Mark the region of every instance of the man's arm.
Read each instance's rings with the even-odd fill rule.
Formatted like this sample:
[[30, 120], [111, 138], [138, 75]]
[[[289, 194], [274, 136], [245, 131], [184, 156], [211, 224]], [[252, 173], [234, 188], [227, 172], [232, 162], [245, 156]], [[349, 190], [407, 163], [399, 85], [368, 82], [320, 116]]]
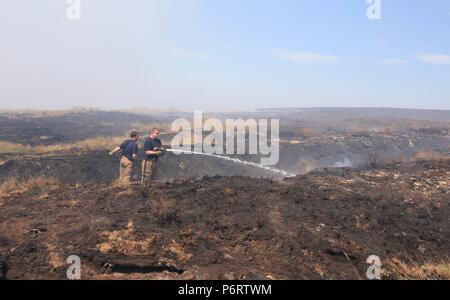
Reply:
[[144, 152], [148, 155], [160, 155], [164, 153], [165, 149], [163, 148], [155, 147], [154, 150], [151, 150]]
[[122, 148], [118, 147], [116, 148], [109, 153], [110, 156], [111, 154], [111, 156], [120, 151], [121, 149]]
[[151, 143], [149, 140], [149, 143], [145, 145], [146, 149], [148, 149], [149, 148], [153, 150], [149, 150], [145, 151], [145, 154], [148, 155], [160, 155], [162, 147], [160, 148], [159, 149], [158, 144], [154, 143]]
[[150, 155], [157, 155], [157, 151], [153, 151], [149, 150], [150, 151], [146, 151], [145, 154]]
[[137, 158], [138, 151], [138, 147], [136, 143], [133, 147], [133, 149], [132, 156], [135, 161]]

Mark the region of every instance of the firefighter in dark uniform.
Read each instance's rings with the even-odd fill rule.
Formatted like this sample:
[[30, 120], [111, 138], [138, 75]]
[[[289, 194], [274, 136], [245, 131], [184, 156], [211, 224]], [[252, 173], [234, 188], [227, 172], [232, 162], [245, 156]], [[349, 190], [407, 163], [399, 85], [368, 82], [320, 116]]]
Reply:
[[121, 145], [110, 152], [109, 155], [113, 156], [116, 152], [123, 151], [122, 156], [120, 162], [120, 181], [127, 183], [131, 182], [131, 178], [134, 165], [137, 158], [138, 150], [138, 146], [137, 142], [139, 138], [138, 132], [134, 131], [130, 134], [131, 139], [125, 140]]
[[149, 182], [152, 180], [153, 171], [155, 167], [155, 164], [160, 156], [164, 154], [165, 150], [161, 142], [158, 138], [160, 130], [156, 128], [153, 128], [149, 137], [145, 140], [144, 144], [144, 148], [145, 158], [142, 164], [142, 174], [141, 181], [142, 183]]

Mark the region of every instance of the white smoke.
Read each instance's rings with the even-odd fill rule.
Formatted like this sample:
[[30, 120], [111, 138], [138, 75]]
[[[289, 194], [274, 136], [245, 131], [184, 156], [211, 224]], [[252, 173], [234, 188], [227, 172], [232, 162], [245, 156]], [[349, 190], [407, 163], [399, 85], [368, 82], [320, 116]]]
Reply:
[[352, 162], [348, 157], [344, 157], [344, 160], [339, 162], [336, 162], [333, 167], [339, 168], [348, 167], [353, 167], [353, 163]]

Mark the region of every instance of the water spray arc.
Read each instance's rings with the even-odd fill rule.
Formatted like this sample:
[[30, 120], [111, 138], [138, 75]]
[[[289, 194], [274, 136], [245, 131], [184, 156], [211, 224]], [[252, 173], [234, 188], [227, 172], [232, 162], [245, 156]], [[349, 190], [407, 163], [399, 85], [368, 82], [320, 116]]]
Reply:
[[286, 171], [273, 168], [264, 165], [246, 161], [241, 160], [236, 158], [232, 158], [225, 156], [211, 154], [199, 152], [183, 150], [167, 149], [166, 151], [168, 152], [186, 154], [190, 154], [207, 156], [222, 159], [241, 164], [255, 167], [269, 171], [278, 174], [282, 175], [285, 177], [294, 177], [297, 175]]

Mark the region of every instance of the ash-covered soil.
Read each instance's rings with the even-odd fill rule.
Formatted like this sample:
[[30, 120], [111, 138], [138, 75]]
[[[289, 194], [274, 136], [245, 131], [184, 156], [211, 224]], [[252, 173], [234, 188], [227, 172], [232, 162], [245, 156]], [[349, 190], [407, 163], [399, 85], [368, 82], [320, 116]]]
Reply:
[[[250, 112], [214, 113], [208, 116], [223, 119], [269, 119], [274, 118], [280, 120], [279, 151], [279, 160], [275, 168], [296, 174], [305, 174], [318, 168], [331, 167], [346, 167], [361, 168], [385, 165], [393, 161], [414, 160], [417, 153], [430, 151], [447, 158], [450, 153], [450, 111], [439, 111], [384, 109], [279, 109]], [[142, 149], [144, 140], [153, 126], [169, 128], [172, 122], [179, 118], [191, 119], [193, 115], [187, 112], [163, 112], [156, 114], [145, 115], [127, 112], [86, 111], [46, 112], [0, 112], [0, 140], [31, 146], [60, 144], [68, 146], [75, 142], [97, 137], [126, 136], [133, 129], [141, 132], [140, 148]], [[111, 149], [93, 153], [80, 153], [83, 149], [75, 148], [68, 151], [29, 155], [7, 153], [12, 150], [8, 146], [5, 150], [0, 149], [0, 183], [12, 177], [23, 178], [29, 176], [54, 176], [64, 182], [77, 182], [84, 183], [93, 181], [105, 183], [118, 178], [118, 162], [106, 155]], [[160, 163], [155, 179], [190, 178], [200, 178], [204, 176], [247, 176], [259, 178], [280, 179], [279, 175], [259, 169], [201, 156], [181, 156], [167, 155]], [[240, 159], [259, 164], [261, 155], [236, 155]], [[162, 134], [162, 140], [168, 145], [176, 133], [167, 131]], [[140, 166], [137, 166], [134, 178], [139, 181]], [[211, 132], [203, 132], [205, 136]], [[144, 158], [141, 152], [140, 159]]]
[[[445, 157], [450, 157], [450, 138], [449, 134], [433, 135], [399, 135], [373, 134], [371, 135], [325, 135], [318, 137], [294, 137], [290, 140], [282, 140], [279, 149], [280, 157], [279, 161], [273, 168], [295, 174], [304, 174], [319, 168], [334, 167], [341, 167], [366, 168], [372, 164], [380, 167], [392, 161], [406, 160], [412, 157], [419, 151], [434, 151]], [[106, 183], [119, 177], [118, 157], [108, 157], [108, 150], [85, 153], [75, 149], [67, 152], [29, 155], [23, 154], [0, 154], [0, 183], [12, 177], [21, 178], [37, 176], [55, 177], [64, 182], [72, 182], [85, 183], [92, 181]], [[196, 155], [176, 155], [172, 153], [167, 153], [159, 160], [153, 179], [162, 180], [189, 178], [197, 179], [207, 176], [246, 176], [256, 178], [280, 179], [284, 175], [251, 166], [240, 164], [216, 158]], [[142, 139], [139, 143], [140, 147], [139, 159], [134, 169], [134, 180], [139, 181], [141, 172], [141, 160], [144, 159]], [[258, 164], [261, 160], [261, 155], [233, 155], [232, 157]]]
[[[104, 151], [87, 153], [76, 153], [37, 155], [10, 155], [0, 156], [0, 183], [5, 181], [12, 177], [24, 180], [30, 177], [40, 176], [56, 178], [62, 182], [69, 183], [83, 183], [94, 182], [107, 183], [119, 178], [119, 155], [111, 157]], [[245, 165], [212, 157], [187, 154], [177, 155], [168, 152], [159, 159], [155, 167], [153, 180], [168, 180], [188, 178], [199, 179], [205, 176], [245, 176], [257, 178], [262, 177], [272, 179], [279, 179], [283, 177], [280, 173], [270, 171], [249, 165]], [[142, 160], [145, 159], [142, 148], [133, 170], [133, 181], [140, 181], [141, 177]]]
[[36, 112], [32, 113], [20, 112], [15, 113], [11, 112], [4, 113], [0, 112], [0, 141], [6, 141], [34, 146], [39, 145], [51, 145], [57, 143], [70, 143], [79, 141], [98, 136], [112, 136], [121, 135], [125, 132], [130, 132], [136, 124], [156, 124], [160, 122], [170, 122], [177, 117], [170, 114], [162, 114], [158, 116], [146, 116], [137, 114], [122, 112], [92, 111], [77, 111], [57, 112], [49, 111], [47, 112]]
[[394, 257], [404, 261], [419, 259], [429, 262], [440, 261], [450, 253], [449, 195], [450, 159], [435, 162], [421, 162], [407, 167], [399, 165], [377, 170], [331, 169], [280, 181], [242, 177], [209, 177], [198, 181], [181, 180], [170, 183], [156, 182], [146, 185], [115, 186], [101, 183], [67, 184], [46, 187], [42, 190], [0, 198], [0, 277], [4, 279], [66, 279], [66, 257], [78, 254], [82, 263], [82, 279], [364, 279], [368, 266], [365, 262], [370, 255], [378, 255], [382, 259], [384, 278], [392, 278], [387, 262]]

